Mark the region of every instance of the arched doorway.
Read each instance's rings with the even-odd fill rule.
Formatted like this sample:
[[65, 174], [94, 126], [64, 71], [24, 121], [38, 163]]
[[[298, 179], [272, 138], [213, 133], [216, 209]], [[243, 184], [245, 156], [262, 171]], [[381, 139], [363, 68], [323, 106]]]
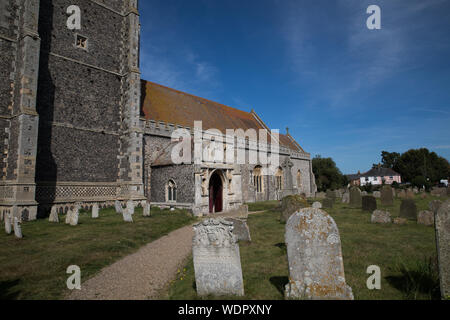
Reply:
[[222, 212], [223, 208], [223, 185], [222, 180], [218, 172], [216, 172], [218, 171], [214, 172], [210, 179], [209, 186], [209, 212], [212, 213]]

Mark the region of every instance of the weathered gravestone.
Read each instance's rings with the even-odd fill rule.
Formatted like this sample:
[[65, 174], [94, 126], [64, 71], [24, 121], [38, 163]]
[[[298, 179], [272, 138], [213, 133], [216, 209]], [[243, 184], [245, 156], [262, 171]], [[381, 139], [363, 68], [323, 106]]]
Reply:
[[49, 222], [55, 223], [59, 223], [58, 208], [56, 206], [52, 206], [51, 211], [49, 218]]
[[382, 205], [391, 206], [394, 204], [393, 194], [393, 190], [391, 186], [387, 185], [384, 185], [381, 189], [381, 203]]
[[374, 197], [377, 198], [381, 198], [381, 192], [379, 191], [374, 191], [373, 194]]
[[143, 216], [146, 217], [150, 217], [151, 215], [151, 210], [150, 203], [148, 201], [144, 201], [146, 202], [143, 205]]
[[450, 200], [443, 203], [437, 212], [435, 219], [436, 237], [438, 255], [440, 280], [441, 294], [443, 298], [450, 298]]
[[354, 208], [360, 208], [362, 204], [362, 198], [360, 189], [356, 187], [352, 187], [350, 190], [350, 206]]
[[313, 208], [320, 209], [322, 208], [322, 203], [320, 202], [314, 202], [312, 206]]
[[311, 208], [304, 208], [290, 217], [286, 225], [285, 241], [287, 248], [290, 280], [286, 287], [286, 297], [292, 299], [353, 299], [352, 289], [346, 285], [339, 232], [336, 224], [332, 218], [326, 212], [319, 209]]
[[20, 239], [23, 238], [22, 232], [20, 219], [18, 217], [14, 217], [14, 233], [16, 237]]
[[375, 210], [372, 215], [371, 218], [371, 223], [389, 224], [390, 223], [392, 222], [391, 216], [389, 212], [388, 211], [380, 210]]
[[130, 200], [131, 201], [128, 201], [125, 209], [123, 209], [122, 214], [124, 222], [133, 222], [133, 220], [132, 216], [134, 213], [134, 202]]
[[251, 240], [250, 231], [246, 221], [246, 219], [242, 219], [234, 217], [226, 217], [225, 220], [233, 223], [233, 233], [237, 238], [238, 241], [250, 242]]
[[300, 209], [303, 208], [308, 207], [310, 206], [308, 202], [300, 196], [298, 195], [289, 195], [291, 196], [287, 196], [282, 199], [281, 207], [280, 220], [282, 222], [286, 222], [292, 214], [296, 212]]
[[347, 190], [347, 192], [343, 193], [342, 199], [342, 203], [348, 204], [349, 202], [350, 204], [350, 194]]
[[442, 204], [442, 201], [438, 200], [434, 200], [430, 202], [429, 201], [429, 206], [428, 206], [430, 211], [434, 213], [432, 214], [436, 214], [438, 210]]
[[417, 222], [418, 224], [422, 224], [426, 226], [434, 226], [434, 213], [430, 211], [426, 210], [422, 211], [420, 211], [417, 218]]
[[96, 203], [94, 203], [92, 207], [92, 218], [95, 219], [99, 218], [99, 205]]
[[401, 190], [397, 193], [397, 197], [401, 199], [405, 199], [406, 198], [406, 194], [405, 190]]
[[406, 199], [414, 199], [415, 195], [415, 194], [412, 189], [407, 189], [406, 194]]
[[362, 191], [361, 194], [363, 196], [367, 196], [368, 194], [368, 192], [366, 191]]
[[200, 296], [214, 295], [215, 296], [232, 295], [243, 296], [244, 292], [240, 253], [237, 239], [233, 232], [233, 223], [220, 219], [207, 219], [200, 223], [194, 225], [193, 250], [193, 257], [197, 294]]
[[334, 203], [334, 199], [329, 198], [325, 198], [324, 200], [323, 198], [322, 204], [323, 208], [331, 208], [329, 209], [333, 208]]
[[74, 226], [78, 225], [79, 215], [79, 211], [81, 208], [81, 204], [77, 203], [72, 207], [71, 207], [67, 213], [65, 221], [66, 224], [71, 224], [69, 225]]
[[415, 203], [414, 200], [408, 199], [404, 199], [406, 200], [402, 200], [400, 208], [400, 216], [401, 218], [412, 219], [416, 220], [417, 218], [417, 208]]
[[332, 199], [333, 201], [341, 196], [340, 195], [340, 194], [338, 190], [327, 190], [326, 194], [326, 198]]
[[12, 216], [8, 209], [4, 214], [5, 231], [7, 234], [11, 234], [12, 232]]
[[326, 193], [324, 192], [320, 192], [316, 193], [316, 198], [319, 199], [324, 199], [326, 197]]
[[377, 205], [376, 198], [372, 196], [363, 196], [362, 199], [362, 210], [365, 211], [372, 212], [377, 209]]
[[121, 214], [123, 214], [123, 209], [121, 204], [120, 201], [116, 200], [115, 203], [115, 209], [116, 213]]

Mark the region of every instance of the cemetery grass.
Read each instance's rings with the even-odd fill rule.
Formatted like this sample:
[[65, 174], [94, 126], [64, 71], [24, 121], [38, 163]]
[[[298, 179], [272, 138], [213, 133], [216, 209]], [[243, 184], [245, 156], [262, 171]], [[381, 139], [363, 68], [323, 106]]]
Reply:
[[142, 217], [142, 208], [136, 208], [136, 212], [133, 216], [134, 223], [124, 223], [121, 215], [116, 213], [112, 207], [100, 211], [100, 219], [91, 219], [90, 212], [80, 211], [79, 226], [74, 227], [64, 224], [65, 216], [59, 216], [60, 224], [51, 223], [46, 219], [26, 223], [22, 224], [24, 239], [18, 240], [12, 235], [0, 234], [0, 264], [1, 268], [0, 277], [0, 300], [7, 299], [25, 299], [29, 300], [42, 299], [62, 299], [68, 292], [66, 285], [67, 278], [71, 275], [66, 274], [67, 267], [71, 265], [78, 265], [81, 269], [82, 282], [97, 274], [100, 270], [125, 256], [135, 252], [142, 246], [186, 225], [193, 223], [195, 219], [184, 210], [178, 210], [174, 212], [152, 208], [152, 217]]
[[[340, 231], [346, 280], [353, 290], [356, 300], [374, 300], [439, 299], [439, 282], [437, 270], [435, 238], [434, 228], [419, 225], [414, 221], [408, 221], [407, 225], [389, 225], [371, 224], [370, 220], [371, 214], [360, 209], [354, 209], [337, 201], [332, 209], [325, 209], [335, 220]], [[250, 215], [248, 221], [253, 243], [240, 243], [240, 249], [245, 295], [242, 299], [260, 300], [265, 299], [271, 300], [284, 299], [284, 287], [288, 280], [288, 267], [284, 235], [285, 225], [279, 222], [280, 211], [272, 203], [272, 208], [263, 213]], [[199, 299], [196, 294], [194, 269], [191, 257], [186, 266], [178, 274], [177, 279], [171, 283], [167, 294], [164, 298], [177, 300], [188, 299]], [[370, 275], [365, 272], [370, 265], [378, 265], [381, 269], [381, 290], [369, 290], [365, 284]], [[419, 212], [428, 208], [428, 202], [437, 198], [430, 196], [426, 199], [415, 198]], [[394, 218], [399, 216], [401, 200], [396, 199], [394, 205], [386, 208]], [[206, 297], [203, 299], [236, 299], [236, 297]], [[384, 208], [377, 199], [378, 208]]]

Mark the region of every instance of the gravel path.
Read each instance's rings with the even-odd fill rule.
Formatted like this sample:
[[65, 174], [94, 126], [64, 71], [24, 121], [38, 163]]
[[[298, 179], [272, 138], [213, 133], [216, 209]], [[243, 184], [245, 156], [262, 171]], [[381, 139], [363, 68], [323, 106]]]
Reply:
[[160, 291], [170, 281], [175, 278], [178, 269], [182, 267], [192, 250], [192, 244], [193, 230], [192, 226], [187, 226], [174, 231], [163, 237], [148, 244], [135, 253], [125, 257], [109, 266], [102, 269], [100, 273], [82, 284], [82, 289], [79, 291], [73, 291], [68, 297], [69, 300], [138, 300], [157, 299]]
[[[192, 251], [192, 247], [193, 227], [189, 225], [174, 231], [169, 234], [146, 245], [140, 249], [135, 253], [125, 257], [109, 266], [101, 270], [99, 274], [83, 283], [80, 291], [75, 290], [67, 296], [67, 300], [139, 300], [158, 299], [160, 293], [167, 283], [175, 278], [178, 270], [183, 267], [186, 260], [190, 255]], [[257, 212], [249, 212], [249, 214], [258, 214], [266, 211], [259, 211]]]

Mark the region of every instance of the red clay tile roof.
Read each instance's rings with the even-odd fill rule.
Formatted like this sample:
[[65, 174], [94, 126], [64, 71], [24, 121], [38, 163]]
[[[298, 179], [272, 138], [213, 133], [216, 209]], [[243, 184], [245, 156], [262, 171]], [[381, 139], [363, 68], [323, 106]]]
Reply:
[[[252, 128], [258, 131], [260, 129], [269, 129], [255, 114], [236, 109], [225, 105], [202, 98], [157, 84], [149, 81], [142, 80], [142, 112], [146, 119], [170, 123], [176, 125], [193, 128], [195, 121], [202, 121], [203, 130], [214, 128], [218, 129], [225, 134], [227, 129], [243, 129], [244, 131]], [[303, 151], [292, 137], [280, 134], [280, 144], [289, 148], [295, 151]]]

